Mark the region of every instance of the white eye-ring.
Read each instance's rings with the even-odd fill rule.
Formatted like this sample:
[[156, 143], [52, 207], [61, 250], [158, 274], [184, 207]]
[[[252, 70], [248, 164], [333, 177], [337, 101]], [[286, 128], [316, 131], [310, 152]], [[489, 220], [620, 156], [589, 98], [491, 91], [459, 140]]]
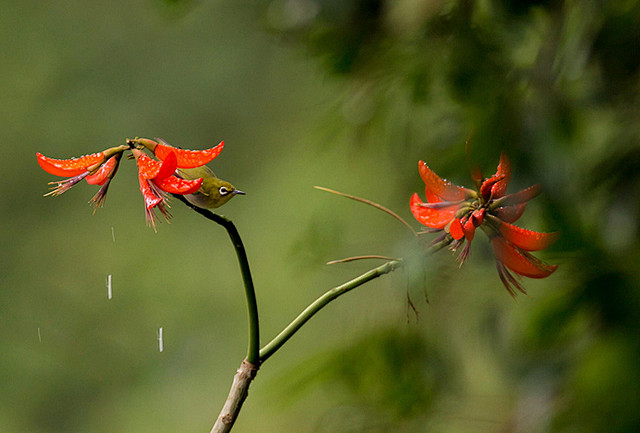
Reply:
[[226, 187], [223, 186], [219, 188], [219, 192], [221, 196], [225, 196], [226, 195], [230, 192]]

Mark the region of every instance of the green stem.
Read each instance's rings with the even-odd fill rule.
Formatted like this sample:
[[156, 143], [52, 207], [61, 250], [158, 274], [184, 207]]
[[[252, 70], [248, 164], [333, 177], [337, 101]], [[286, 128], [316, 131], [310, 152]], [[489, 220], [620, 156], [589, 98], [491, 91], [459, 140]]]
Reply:
[[350, 281], [331, 289], [318, 298], [303, 311], [279, 334], [270, 342], [261, 349], [259, 359], [261, 364], [265, 361], [289, 340], [306, 322], [331, 301], [365, 283], [392, 271], [402, 263], [398, 260], [391, 260], [369, 271]]
[[242, 240], [235, 226], [231, 220], [223, 216], [201, 208], [194, 205], [189, 202], [181, 195], [173, 195], [192, 209], [202, 215], [206, 218], [223, 226], [227, 231], [236, 252], [242, 275], [244, 284], [247, 303], [249, 326], [249, 337], [247, 357], [247, 361], [252, 364], [258, 366], [260, 362], [259, 349], [260, 345], [259, 332], [259, 320], [257, 302], [251, 272], [246, 253]]

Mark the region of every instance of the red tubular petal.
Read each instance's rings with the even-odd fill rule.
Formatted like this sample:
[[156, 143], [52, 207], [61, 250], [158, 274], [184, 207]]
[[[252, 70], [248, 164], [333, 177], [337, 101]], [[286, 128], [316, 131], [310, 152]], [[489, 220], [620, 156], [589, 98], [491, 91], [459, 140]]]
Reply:
[[457, 205], [441, 209], [433, 209], [420, 206], [422, 202], [417, 193], [416, 193], [411, 197], [410, 208], [415, 218], [422, 224], [428, 227], [436, 229], [441, 229], [452, 220], [455, 216], [456, 211], [458, 207]]
[[169, 154], [173, 152], [177, 158], [177, 167], [182, 168], [192, 168], [199, 167], [206, 164], [216, 158], [222, 150], [224, 146], [224, 142], [222, 142], [213, 148], [202, 150], [187, 150], [174, 147], [164, 143], [159, 143], [155, 148], [154, 152], [157, 157], [162, 160], [166, 159]]
[[537, 232], [525, 229], [503, 222], [500, 224], [500, 232], [507, 241], [519, 248], [526, 251], [538, 251], [546, 248], [556, 241], [559, 235], [557, 232], [549, 233], [545, 233]]
[[152, 180], [160, 189], [169, 193], [175, 194], [186, 195], [195, 193], [200, 187], [202, 185], [203, 179], [199, 178], [195, 180], [187, 180], [174, 176], [170, 176], [160, 180]]
[[462, 239], [465, 235], [459, 218], [454, 218], [456, 219], [453, 219], [449, 228], [449, 231], [452, 237], [456, 240]]
[[545, 278], [555, 271], [558, 265], [546, 265], [534, 257], [527, 253], [521, 252], [500, 236], [494, 236], [491, 240], [496, 258], [509, 269], [515, 273], [530, 278]]
[[517, 221], [523, 214], [526, 208], [526, 203], [522, 203], [517, 205], [504, 207], [500, 207], [493, 211], [493, 214], [503, 221], [510, 223]]
[[441, 178], [430, 169], [424, 162], [420, 161], [419, 164], [419, 171], [426, 187], [426, 194], [428, 202], [437, 202], [442, 200], [451, 201], [457, 201], [465, 199], [465, 192], [464, 188], [458, 186], [446, 180]]
[[500, 161], [497, 168], [496, 176], [503, 176], [501, 180], [498, 181], [492, 186], [491, 191], [493, 198], [499, 198], [505, 195], [510, 178], [511, 174], [511, 166], [510, 161], [506, 154], [502, 152], [500, 157]]
[[115, 156], [112, 156], [93, 174], [88, 175], [85, 179], [88, 184], [95, 185], [103, 185], [107, 180], [109, 176], [116, 166], [119, 159]]
[[169, 177], [173, 175], [177, 168], [177, 158], [174, 152], [172, 151], [167, 154], [167, 155], [163, 160], [157, 174], [152, 178], [157, 181], [158, 181]]
[[42, 169], [53, 175], [64, 177], [72, 177], [84, 173], [88, 167], [99, 163], [104, 160], [104, 155], [101, 151], [93, 154], [81, 156], [82, 157], [63, 160], [50, 158], [38, 153], [36, 154], [38, 162]]
[[153, 208], [163, 201], [163, 199], [154, 194], [147, 180], [140, 172], [138, 176], [139, 180], [140, 187], [144, 200], [146, 209], [149, 210]]

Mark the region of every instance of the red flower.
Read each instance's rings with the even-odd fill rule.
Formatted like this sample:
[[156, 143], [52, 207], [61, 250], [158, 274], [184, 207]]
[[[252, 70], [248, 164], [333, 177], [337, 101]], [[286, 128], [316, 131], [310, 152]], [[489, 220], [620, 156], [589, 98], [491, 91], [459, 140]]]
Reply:
[[110, 148], [104, 151], [75, 158], [63, 160], [50, 158], [38, 153], [36, 154], [38, 162], [42, 169], [49, 173], [54, 175], [69, 178], [59, 181], [49, 182], [53, 186], [51, 191], [44, 196], [57, 196], [65, 192], [79, 182], [84, 179], [90, 184], [94, 184], [101, 185], [100, 191], [89, 201], [95, 206], [94, 211], [103, 205], [110, 182], [115, 175], [123, 152], [130, 147], [122, 144], [122, 146]]
[[510, 162], [507, 156], [502, 152], [496, 174], [484, 180], [479, 172], [472, 173], [478, 191], [463, 188], [437, 176], [424, 162], [419, 161], [419, 170], [425, 186], [426, 203], [422, 201], [416, 192], [411, 198], [410, 205], [412, 213], [420, 223], [442, 234], [432, 243], [443, 246], [448, 245], [455, 251], [464, 246], [459, 255], [461, 265], [470, 255], [470, 245], [475, 235], [475, 229], [479, 227], [489, 236], [495, 255], [498, 272], [502, 282], [511, 295], [515, 296], [515, 289], [527, 293], [518, 278], [511, 273], [530, 278], [545, 278], [555, 271], [558, 265], [548, 265], [531, 255], [529, 251], [543, 250], [557, 239], [559, 233], [541, 233], [528, 230], [512, 225], [523, 214], [527, 202], [539, 193], [539, 187], [535, 185], [516, 193], [505, 195], [511, 174]]
[[178, 166], [178, 161], [175, 153], [172, 151], [166, 154], [162, 162], [157, 161], [149, 157], [141, 149], [133, 148], [132, 152], [137, 162], [138, 170], [138, 177], [141, 191], [144, 199], [147, 224], [151, 226], [155, 229], [155, 215], [154, 210], [157, 208], [167, 221], [171, 216], [167, 209], [167, 193], [176, 194], [192, 194], [198, 190], [203, 182], [202, 178], [194, 180], [185, 180], [174, 175]]
[[[94, 211], [103, 205], [110, 182], [115, 175], [124, 152], [130, 150], [137, 162], [139, 182], [144, 201], [147, 223], [155, 229], [156, 223], [155, 213], [156, 209], [168, 219], [170, 218], [167, 201], [169, 194], [190, 195], [199, 190], [203, 182], [202, 178], [188, 180], [176, 175], [178, 168], [189, 169], [203, 166], [218, 156], [224, 146], [223, 142], [212, 148], [199, 151], [186, 150], [174, 147], [161, 140], [158, 142], [148, 139], [127, 140], [127, 144], [111, 148], [104, 151], [76, 158], [62, 160], [50, 158], [38, 153], [36, 154], [38, 163], [44, 170], [53, 175], [67, 177], [63, 180], [52, 182], [53, 188], [46, 196], [57, 196], [65, 192], [83, 179], [93, 185], [101, 185], [100, 191], [89, 201], [95, 207]], [[157, 160], [147, 155], [144, 150], [152, 152]]]

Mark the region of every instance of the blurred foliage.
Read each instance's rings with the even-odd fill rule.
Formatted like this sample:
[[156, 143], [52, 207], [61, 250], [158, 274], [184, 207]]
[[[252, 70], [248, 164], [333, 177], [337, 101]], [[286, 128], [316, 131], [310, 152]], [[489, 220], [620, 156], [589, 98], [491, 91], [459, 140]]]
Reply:
[[[113, 2], [93, 5], [70, 0], [45, 5], [39, 2], [0, 2], [0, 40], [4, 64], [0, 70], [2, 167], [0, 290], [0, 424], [6, 432], [207, 431], [215, 418], [245, 350], [245, 312], [235, 258], [224, 234], [176, 203], [172, 225], [160, 224], [158, 235], [146, 227], [132, 163], [124, 161], [105, 206], [93, 218], [86, 202], [95, 192], [84, 184], [54, 200], [41, 198], [51, 178], [35, 166], [35, 151], [60, 158], [98, 151], [132, 136], [159, 136], [182, 147], [203, 148], [224, 139], [227, 145], [212, 169], [248, 193], [223, 208], [241, 231], [253, 266], [265, 342], [321, 292], [368, 269], [363, 262], [324, 267], [325, 261], [363, 253], [416, 258], [415, 242], [406, 229], [381, 212], [311, 189], [318, 184], [377, 201], [409, 219], [408, 196], [424, 188], [415, 165], [421, 159], [455, 183], [469, 185], [468, 164], [480, 164], [486, 174], [493, 172], [501, 149], [513, 160], [512, 190], [540, 182], [545, 192], [528, 206], [522, 225], [540, 231], [561, 230], [562, 238], [542, 256], [561, 267], [548, 280], [524, 282], [532, 296], [514, 303], [501, 287], [486, 243], [478, 235], [470, 261], [461, 269], [445, 251], [425, 259], [418, 275], [400, 270], [345, 296], [317, 316], [261, 369], [235, 431], [621, 432], [640, 431], [640, 288], [638, 282], [640, 246], [640, 1], [583, 0], [282, 0]], [[105, 277], [113, 275], [114, 299], [106, 300]], [[165, 329], [164, 353], [157, 353], [157, 329]], [[430, 304], [424, 303], [417, 282], [424, 282]], [[419, 312], [416, 320], [406, 300], [409, 294]]]
[[334, 410], [341, 412], [341, 419], [335, 420], [328, 414], [319, 423], [318, 431], [414, 431], [430, 417], [431, 411], [443, 395], [442, 391], [448, 386], [452, 387], [455, 364], [442, 358], [444, 354], [442, 348], [437, 348], [415, 329], [383, 329], [366, 333], [350, 343], [343, 349], [333, 350], [323, 355], [315, 355], [313, 361], [307, 360], [304, 364], [317, 366], [310, 368], [303, 368], [281, 379], [280, 385], [287, 393], [287, 399], [300, 399], [313, 388], [321, 388], [335, 395], [334, 402], [337, 406]]
[[[314, 5], [314, 17], [304, 16], [284, 33], [321, 60], [330, 71], [345, 78], [355, 90], [344, 101], [346, 107], [352, 97], [364, 101], [349, 110], [371, 113], [354, 123], [367, 143], [389, 131], [389, 124], [405, 125], [401, 141], [385, 140], [398, 151], [420, 133], [414, 133], [413, 125], [430, 123], [429, 115], [447, 101], [454, 129], [423, 134], [431, 140], [446, 140], [452, 132], [460, 138], [471, 130], [471, 158], [486, 165], [503, 148], [518, 161], [519, 179], [539, 179], [548, 187], [547, 226], [561, 229], [564, 237], [555, 251], [562, 251], [571, 276], [561, 298], [542, 305], [528, 322], [528, 330], [517, 339], [530, 360], [541, 358], [554, 372], [546, 417], [555, 420], [528, 429], [515, 422], [503, 431], [637, 431], [640, 427], [640, 395], [635, 384], [640, 373], [640, 348], [635, 337], [639, 331], [640, 294], [637, 275], [640, 181], [639, 161], [640, 3], [636, 1], [610, 2], [588, 1], [404, 1], [358, 0], [343, 2], [280, 1], [283, 13], [292, 13], [292, 4]], [[353, 375], [365, 379], [376, 369], [365, 362]], [[396, 110], [398, 99], [406, 99], [412, 109]], [[569, 357], [543, 356], [551, 351], [574, 353]], [[334, 360], [332, 371], [341, 371], [342, 361]], [[544, 368], [525, 361], [524, 370]], [[345, 374], [346, 384], [359, 380]], [[429, 164], [444, 164], [424, 156]]]

